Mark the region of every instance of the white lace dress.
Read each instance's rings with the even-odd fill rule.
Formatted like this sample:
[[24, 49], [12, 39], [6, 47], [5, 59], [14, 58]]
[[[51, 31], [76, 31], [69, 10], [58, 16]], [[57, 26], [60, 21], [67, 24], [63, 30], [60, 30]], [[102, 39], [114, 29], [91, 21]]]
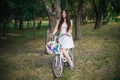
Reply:
[[[66, 34], [67, 32], [66, 30], [67, 30], [67, 23], [64, 23], [61, 25], [61, 31], [60, 31], [59, 39], [58, 40], [62, 46], [62, 48], [74, 48], [74, 42], [73, 42], [73, 39], [72, 36], [63, 35], [63, 34]], [[63, 35], [63, 36], [62, 35]]]

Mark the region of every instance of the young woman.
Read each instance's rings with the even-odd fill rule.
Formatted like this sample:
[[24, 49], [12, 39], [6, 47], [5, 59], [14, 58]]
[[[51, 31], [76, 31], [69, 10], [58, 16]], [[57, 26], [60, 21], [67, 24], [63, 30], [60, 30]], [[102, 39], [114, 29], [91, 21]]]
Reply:
[[[73, 69], [74, 66], [72, 61], [69, 55], [66, 50], [68, 48], [74, 48], [74, 45], [72, 35], [72, 21], [71, 21], [68, 13], [67, 10], [63, 10], [61, 14], [61, 19], [58, 20], [54, 30], [52, 34], [52, 35], [56, 35], [54, 34], [59, 30], [60, 33], [58, 41], [59, 41], [62, 46], [62, 50], [63, 54], [66, 58], [69, 64], [71, 69]], [[67, 35], [64, 35], [65, 34]]]

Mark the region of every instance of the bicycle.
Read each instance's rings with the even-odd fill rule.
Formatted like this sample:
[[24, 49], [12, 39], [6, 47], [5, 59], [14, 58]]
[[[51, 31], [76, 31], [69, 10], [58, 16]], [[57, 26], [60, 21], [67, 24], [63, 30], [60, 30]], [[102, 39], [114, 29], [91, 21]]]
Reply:
[[[55, 77], [59, 78], [59, 77], [61, 77], [62, 74], [63, 72], [64, 63], [67, 63], [68, 64], [67, 59], [64, 56], [61, 49], [63, 49], [61, 48], [61, 44], [57, 41], [57, 36], [54, 36], [54, 39], [53, 39], [54, 40], [48, 43], [47, 45], [47, 48], [50, 48], [51, 52], [49, 51], [50, 53], [54, 53], [55, 54], [52, 61], [52, 71]], [[71, 58], [71, 59], [73, 61], [73, 64], [74, 64], [74, 49], [73, 48], [67, 49], [67, 51], [69, 54]], [[48, 45], [54, 45], [54, 46], [52, 46], [52, 48], [50, 48], [50, 46], [48, 47]], [[63, 35], [66, 35], [66, 34], [63, 34]], [[49, 49], [46, 49], [49, 50]], [[54, 47], [54, 48], [53, 47]], [[53, 49], [52, 49], [53, 48]]]

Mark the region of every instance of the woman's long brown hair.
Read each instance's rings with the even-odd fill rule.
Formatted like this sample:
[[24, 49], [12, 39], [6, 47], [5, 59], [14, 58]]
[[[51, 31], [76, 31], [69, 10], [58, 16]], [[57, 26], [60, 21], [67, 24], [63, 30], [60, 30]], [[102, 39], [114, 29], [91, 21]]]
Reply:
[[63, 25], [64, 19], [62, 15], [63, 11], [65, 11], [66, 14], [66, 18], [67, 28], [67, 33], [71, 27], [70, 17], [68, 12], [65, 8], [65, 10], [64, 9], [61, 13], [61, 18], [59, 22], [58, 29], [60, 31], [62, 23]]

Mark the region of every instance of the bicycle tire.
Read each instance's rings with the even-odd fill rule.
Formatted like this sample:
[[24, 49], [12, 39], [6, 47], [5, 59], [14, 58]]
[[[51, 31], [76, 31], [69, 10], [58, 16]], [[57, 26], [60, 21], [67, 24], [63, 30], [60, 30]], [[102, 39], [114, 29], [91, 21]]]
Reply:
[[[73, 63], [74, 66], [74, 49], [72, 48], [71, 47], [68, 51], [68, 53]], [[68, 67], [69, 65], [68, 61], [67, 63], [66, 61], [64, 64], [65, 67]]]
[[74, 49], [72, 48], [68, 50], [70, 51], [68, 52], [70, 56], [74, 66]]
[[[55, 77], [57, 78], [61, 77], [63, 70], [63, 62], [61, 58], [61, 64], [60, 61], [60, 55], [58, 54], [56, 54], [53, 59], [52, 62], [52, 71]], [[57, 59], [58, 59], [58, 60], [57, 61]]]

